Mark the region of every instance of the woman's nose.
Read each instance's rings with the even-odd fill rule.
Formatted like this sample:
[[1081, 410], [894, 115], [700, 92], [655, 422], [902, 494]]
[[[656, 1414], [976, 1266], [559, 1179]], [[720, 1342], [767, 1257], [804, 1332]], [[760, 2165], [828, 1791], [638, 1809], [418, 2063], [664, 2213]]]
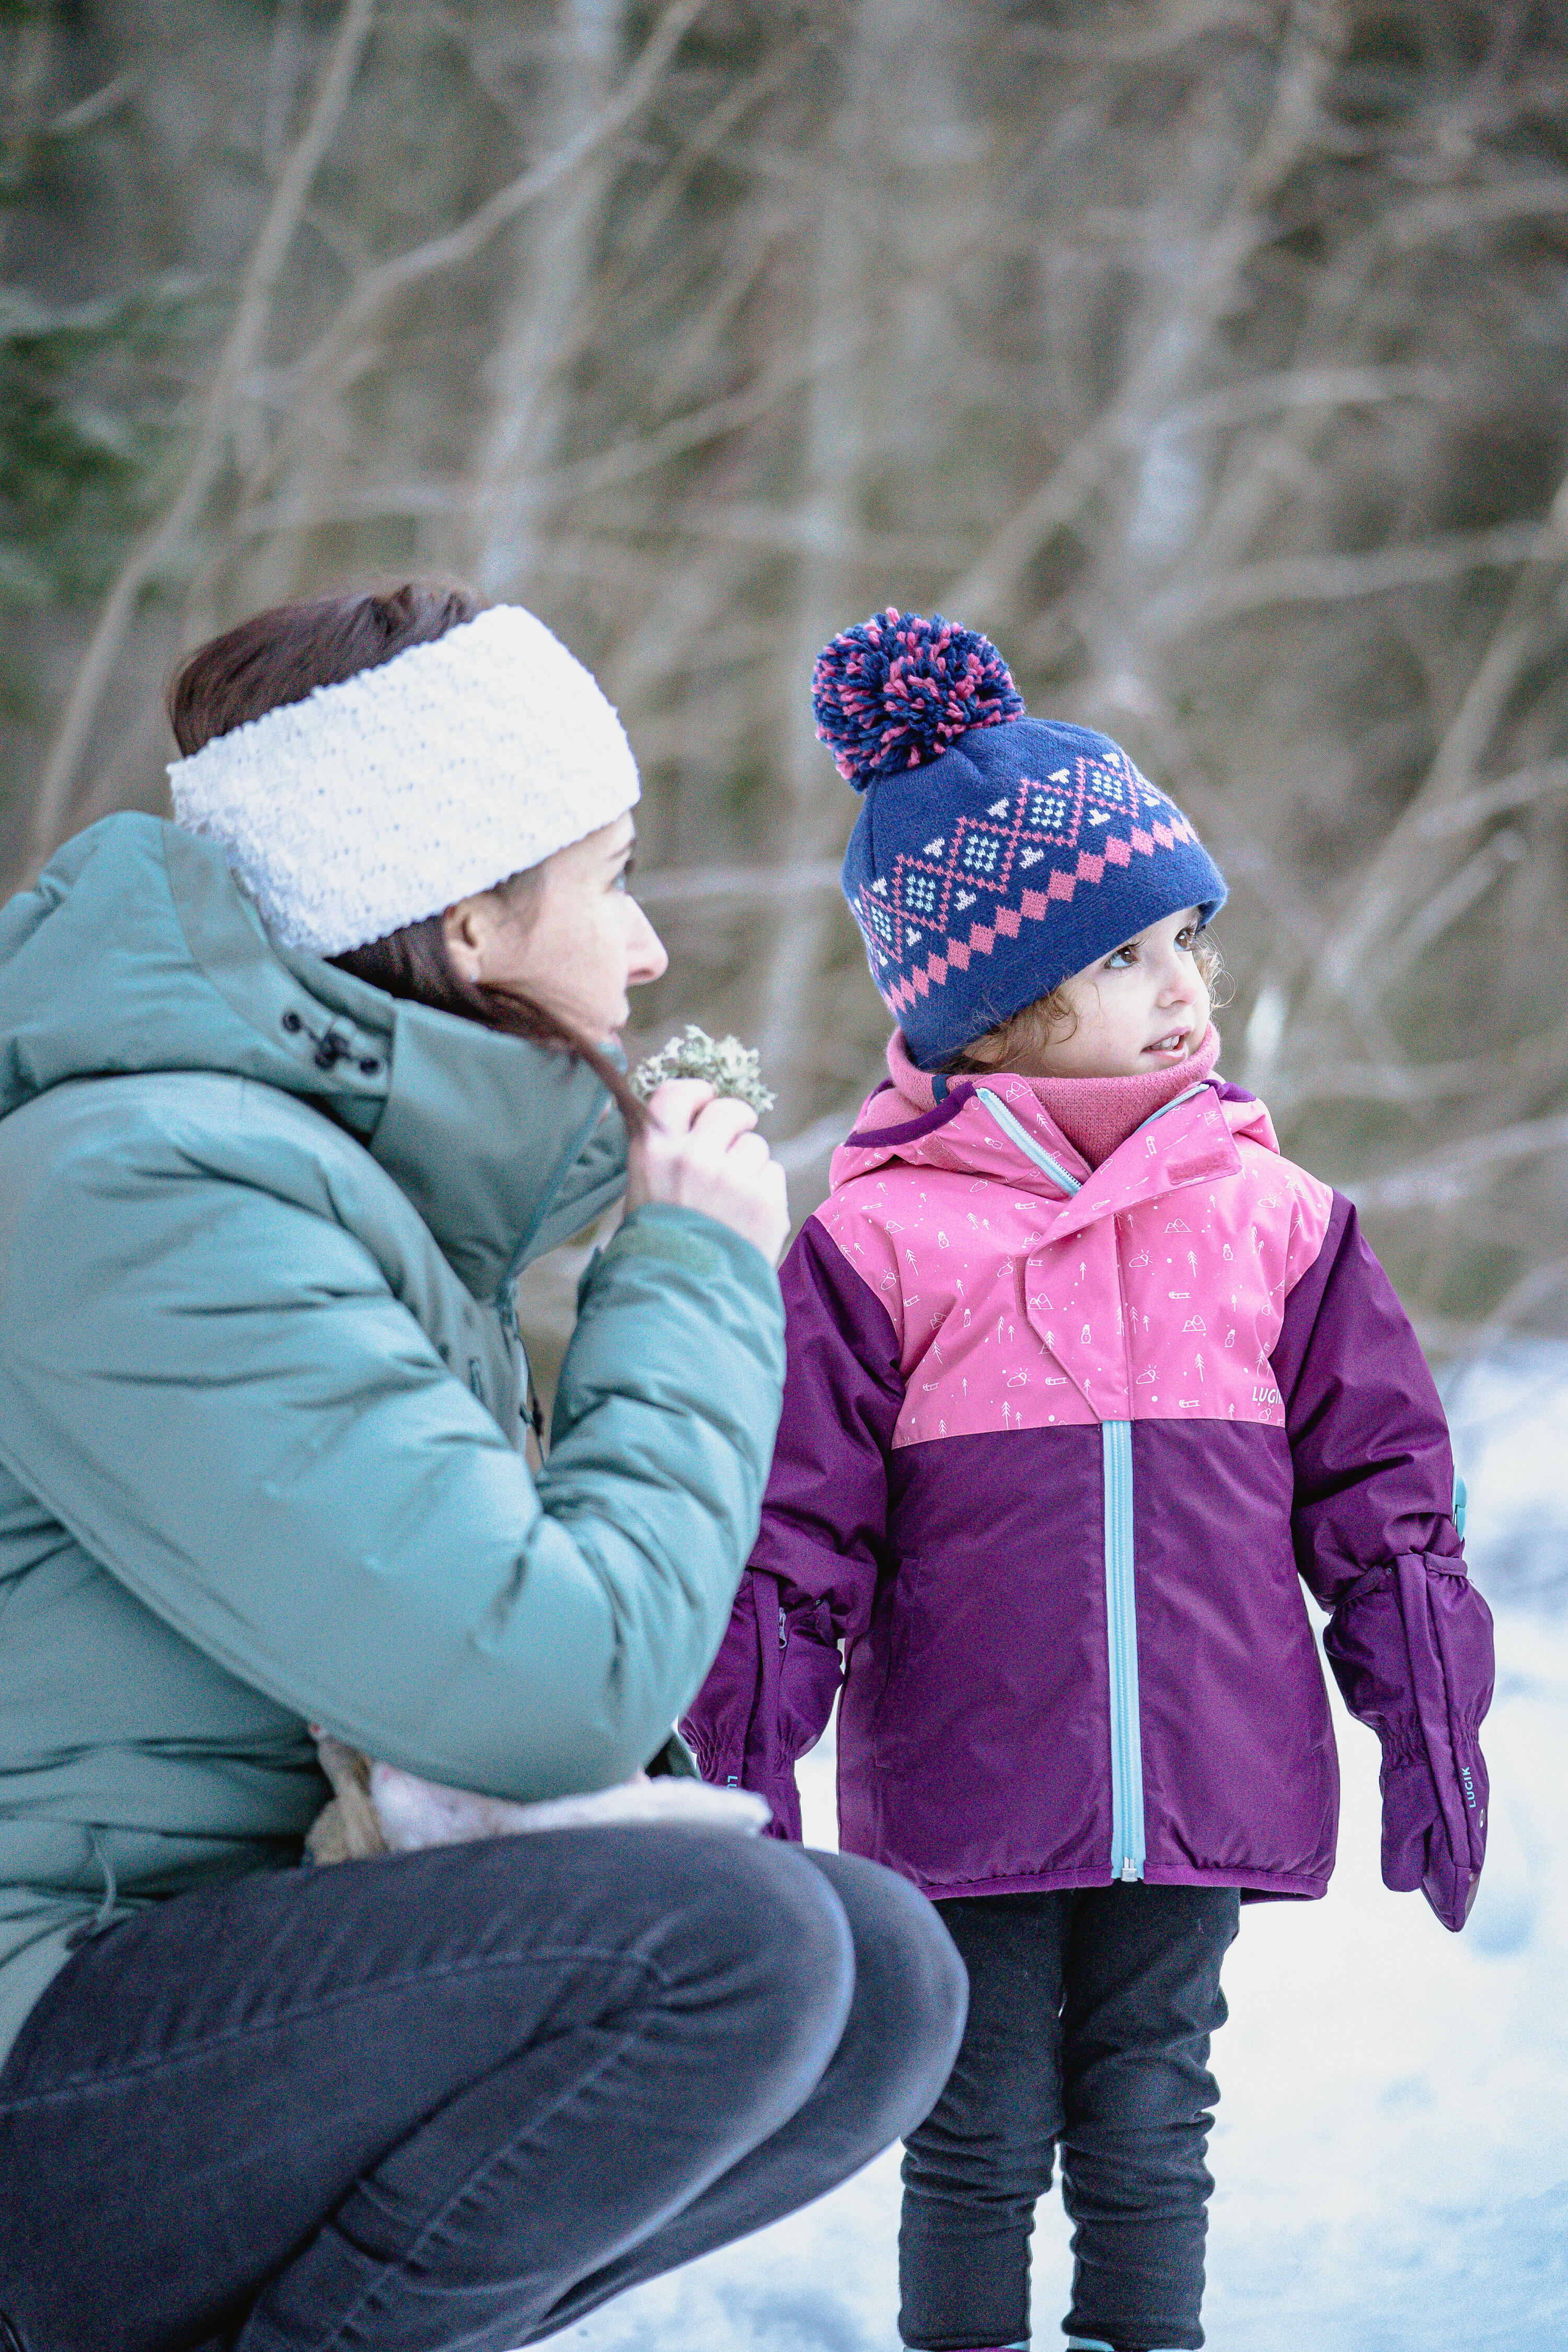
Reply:
[[644, 910], [635, 900], [628, 900], [630, 932], [627, 943], [627, 986], [648, 984], [663, 976], [668, 966], [668, 955], [662, 940]]

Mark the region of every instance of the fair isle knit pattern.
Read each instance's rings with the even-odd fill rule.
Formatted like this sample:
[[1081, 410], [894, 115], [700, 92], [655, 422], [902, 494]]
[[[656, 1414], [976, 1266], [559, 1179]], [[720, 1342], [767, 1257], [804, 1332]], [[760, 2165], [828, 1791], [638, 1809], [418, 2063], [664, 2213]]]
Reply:
[[635, 759], [616, 715], [592, 676], [533, 614], [504, 604], [382, 664], [233, 730], [168, 769], [176, 822], [216, 841], [270, 932], [284, 944], [327, 958], [367, 943], [523, 871], [626, 814], [640, 796]]
[[852, 908], [865, 937], [879, 986], [894, 1014], [900, 1018], [934, 987], [946, 985], [950, 970], [966, 972], [971, 956], [993, 956], [998, 940], [1016, 940], [1024, 923], [1045, 922], [1057, 906], [1069, 906], [1079, 886], [1099, 887], [1109, 869], [1129, 869], [1136, 858], [1197, 843], [1195, 835], [1177, 808], [1147, 781], [1120, 748], [1109, 743], [1100, 755], [1079, 754], [1044, 778], [1024, 775], [978, 817], [960, 814], [949, 832], [894, 858], [892, 872], [860, 886]]
[[994, 646], [942, 620], [889, 613], [842, 635], [819, 657], [813, 683], [819, 733], [864, 801], [844, 860], [843, 890], [865, 943], [871, 976], [921, 1067], [931, 1069], [1154, 922], [1192, 904], [1207, 921], [1225, 899], [1226, 883], [1186, 817], [1110, 738], [1077, 726], [1029, 718]]

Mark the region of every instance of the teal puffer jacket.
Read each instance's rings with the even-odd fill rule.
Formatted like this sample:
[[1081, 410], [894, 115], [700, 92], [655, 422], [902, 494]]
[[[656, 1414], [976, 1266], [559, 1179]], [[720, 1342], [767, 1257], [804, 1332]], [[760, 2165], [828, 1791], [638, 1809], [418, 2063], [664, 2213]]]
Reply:
[[68, 844], [35, 888], [0, 910], [0, 2060], [31, 2003], [93, 1919], [245, 1871], [290, 1865], [324, 1796], [308, 1723], [420, 1775], [521, 1801], [616, 1783], [657, 1752], [715, 1653], [756, 1527], [781, 1401], [782, 1315], [776, 1276], [752, 1245], [699, 1213], [645, 1207], [627, 1219], [589, 1270], [559, 1386], [549, 1463], [536, 1483], [521, 1454], [523, 1379], [510, 1296], [521, 1266], [584, 1225], [624, 1189], [625, 1130], [593, 1074], [559, 1055], [386, 995], [269, 940], [213, 847], [150, 818], [117, 815]]

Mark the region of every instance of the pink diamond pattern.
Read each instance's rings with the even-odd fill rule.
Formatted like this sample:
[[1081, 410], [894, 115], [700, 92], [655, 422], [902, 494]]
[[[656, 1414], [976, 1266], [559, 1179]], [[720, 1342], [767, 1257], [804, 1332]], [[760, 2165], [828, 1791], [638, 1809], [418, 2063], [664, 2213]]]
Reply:
[[[1135, 853], [1150, 856], [1196, 838], [1179, 813], [1123, 755], [1119, 762], [1078, 757], [1071, 770], [1047, 779], [1020, 778], [1007, 810], [957, 817], [948, 834], [915, 856], [899, 855], [884, 892], [862, 887], [854, 911], [867, 941], [880, 992], [896, 1014], [946, 982], [950, 971], [967, 971], [972, 956], [993, 954], [997, 938], [1016, 939], [1023, 923], [1046, 920], [1052, 903], [1070, 903], [1079, 887], [1100, 885], [1108, 866], [1125, 869]], [[982, 910], [964, 928], [963, 917], [979, 901]], [[935, 944], [910, 960], [929, 935]], [[1079, 845], [1087, 829], [1095, 845]]]

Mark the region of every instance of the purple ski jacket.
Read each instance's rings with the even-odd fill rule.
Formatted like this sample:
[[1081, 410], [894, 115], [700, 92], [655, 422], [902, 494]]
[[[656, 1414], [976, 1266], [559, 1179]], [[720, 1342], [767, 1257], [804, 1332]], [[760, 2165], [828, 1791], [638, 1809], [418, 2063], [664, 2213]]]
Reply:
[[840, 1685], [838, 1787], [841, 1844], [897, 1869], [934, 1897], [1105, 1885], [1115, 1879], [1240, 1887], [1256, 1896], [1320, 1896], [1334, 1863], [1339, 1780], [1328, 1703], [1301, 1585], [1331, 1613], [1325, 1648], [1348, 1706], [1382, 1740], [1385, 1882], [1424, 1891], [1447, 1927], [1463, 1925], [1483, 1861], [1488, 1783], [1477, 1736], [1492, 1692], [1490, 1613], [1465, 1573], [1446, 1419], [1417, 1342], [1348, 1202], [1281, 1156], [1265, 1108], [1216, 1078], [1168, 1105], [1090, 1170], [1021, 1076], [931, 1082], [892, 1054], [900, 1086], [879, 1089], [833, 1162], [831, 1196], [801, 1232], [782, 1270], [789, 1344], [784, 1413], [758, 1540], [717, 1659], [682, 1727], [708, 1780], [759, 1790], [773, 1806], [775, 1835], [801, 1834], [793, 1763], [823, 1732]]

